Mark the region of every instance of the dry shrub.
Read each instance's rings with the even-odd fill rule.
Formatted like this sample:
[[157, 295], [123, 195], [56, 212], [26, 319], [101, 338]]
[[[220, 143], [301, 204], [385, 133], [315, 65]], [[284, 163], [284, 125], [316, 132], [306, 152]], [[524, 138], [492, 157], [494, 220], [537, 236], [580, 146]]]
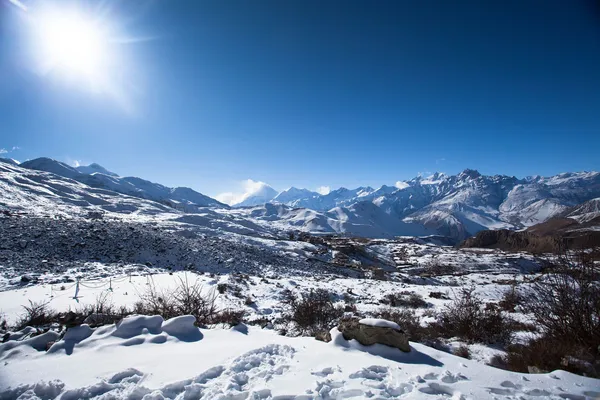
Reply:
[[217, 313], [215, 290], [210, 290], [204, 291], [201, 283], [197, 280], [192, 283], [188, 282], [187, 276], [184, 280], [180, 276], [177, 288], [170, 290], [158, 288], [152, 283], [145, 292], [141, 294], [139, 300], [134, 307], [134, 312], [138, 314], [155, 315], [160, 315], [165, 319], [183, 315], [193, 315], [199, 325], [211, 324]]
[[499, 303], [500, 308], [505, 311], [511, 312], [515, 312], [516, 307], [520, 305], [522, 301], [522, 296], [518, 291], [514, 283], [511, 287], [504, 292], [502, 298]]
[[240, 324], [244, 322], [244, 318], [246, 313], [244, 310], [226, 309], [216, 313], [212, 318], [211, 323], [214, 324], [221, 324], [226, 325], [232, 327]]
[[597, 349], [600, 344], [600, 267], [583, 252], [561, 256], [552, 266], [546, 268], [544, 276], [534, 284], [533, 290], [527, 298], [525, 310], [533, 314], [536, 323], [541, 327], [547, 336], [570, 343], [576, 343], [583, 347]]
[[462, 345], [453, 351], [454, 356], [455, 355], [466, 359], [470, 359], [471, 358], [471, 354], [469, 349], [466, 345]]
[[474, 293], [474, 288], [463, 288], [453, 302], [445, 307], [439, 315], [436, 323], [432, 324], [439, 332], [444, 337], [457, 337], [466, 341], [471, 342], [509, 344], [513, 333], [513, 320], [503, 315], [499, 308], [493, 304], [489, 305], [484, 305], [483, 301]]
[[48, 303], [36, 302], [28, 300], [29, 304], [22, 307], [26, 310], [19, 320], [16, 325], [16, 330], [20, 330], [28, 326], [39, 327], [43, 327], [51, 324], [57, 322], [59, 314], [49, 307]]
[[435, 291], [433, 291], [429, 293], [429, 297], [437, 299], [451, 300], [450, 299], [447, 293]]
[[519, 372], [548, 371], [562, 369], [575, 373], [598, 378], [600, 373], [600, 271], [589, 252], [581, 251], [564, 254], [545, 269], [544, 276], [536, 282], [523, 304], [523, 308], [532, 314], [536, 323], [542, 329], [542, 336], [532, 340], [524, 345], [510, 345], [506, 356], [494, 358], [494, 364], [499, 367]]
[[380, 300], [380, 303], [388, 305], [392, 307], [423, 308], [426, 308], [432, 305], [423, 299], [422, 295], [412, 292], [404, 291], [397, 293], [391, 293], [387, 294], [384, 298]]
[[291, 322], [298, 334], [313, 336], [320, 332], [328, 331], [336, 325], [338, 320], [342, 317], [344, 311], [343, 307], [335, 305], [332, 300], [333, 296], [327, 290], [321, 289], [315, 289], [301, 295], [297, 295], [288, 290], [283, 293], [283, 302], [287, 307], [286, 319]]
[[516, 344], [508, 346], [506, 355], [502, 356], [496, 356], [491, 360], [491, 365], [508, 370], [525, 373], [530, 372], [548, 372], [560, 369], [582, 375], [596, 378], [600, 378], [600, 359], [597, 354], [592, 350], [587, 350], [583, 347], [571, 342], [567, 342], [546, 336], [540, 338], [531, 340], [526, 344]]

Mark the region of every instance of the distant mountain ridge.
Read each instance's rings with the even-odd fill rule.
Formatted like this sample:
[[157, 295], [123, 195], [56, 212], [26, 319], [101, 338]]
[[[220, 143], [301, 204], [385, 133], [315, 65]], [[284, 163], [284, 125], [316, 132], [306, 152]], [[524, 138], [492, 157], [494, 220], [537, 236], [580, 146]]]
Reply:
[[373, 203], [386, 214], [389, 219], [397, 224], [408, 223], [421, 225], [433, 232], [461, 240], [485, 229], [521, 229], [547, 220], [572, 207], [600, 196], [600, 172], [565, 173], [550, 177], [533, 176], [522, 179], [504, 175], [485, 176], [473, 169], [467, 169], [456, 175], [437, 173], [427, 177], [420, 176], [406, 181], [399, 182], [394, 186], [383, 186], [377, 189], [362, 187], [354, 189], [341, 188], [324, 195], [304, 189], [291, 188], [275, 196], [267, 202], [286, 205], [293, 208], [307, 208], [321, 213], [333, 211], [337, 208], [353, 208], [363, 202]]
[[[522, 179], [504, 175], [486, 176], [471, 168], [454, 175], [436, 173], [426, 177], [420, 176], [376, 189], [367, 186], [354, 189], [340, 188], [323, 195], [306, 189], [290, 188], [279, 192], [263, 182], [254, 182], [255, 190], [242, 198], [240, 203], [234, 205], [237, 216], [258, 221], [266, 230], [275, 225], [282, 230], [302, 230], [317, 233], [333, 233], [373, 237], [388, 237], [402, 235], [441, 235], [458, 240], [462, 240], [483, 230], [522, 229], [541, 223], [594, 199], [600, 198], [600, 172], [568, 172], [549, 177], [534, 176]], [[105, 189], [130, 196], [159, 202], [184, 213], [198, 213], [204, 206], [228, 210], [228, 206], [189, 188], [171, 188], [136, 177], [120, 177], [97, 164], [75, 168], [48, 158], [40, 158], [21, 163], [18, 167], [49, 172], [77, 181], [95, 188]], [[598, 202], [592, 202], [584, 206], [581, 218], [594, 218]]]
[[92, 164], [88, 166], [72, 167], [64, 163], [48, 158], [43, 157], [23, 162], [19, 166], [23, 168], [49, 172], [80, 182], [92, 187], [105, 189], [135, 197], [156, 201], [187, 212], [193, 212], [195, 207], [229, 207], [214, 199], [186, 187], [180, 187], [172, 188], [136, 177], [120, 177], [97, 164]]

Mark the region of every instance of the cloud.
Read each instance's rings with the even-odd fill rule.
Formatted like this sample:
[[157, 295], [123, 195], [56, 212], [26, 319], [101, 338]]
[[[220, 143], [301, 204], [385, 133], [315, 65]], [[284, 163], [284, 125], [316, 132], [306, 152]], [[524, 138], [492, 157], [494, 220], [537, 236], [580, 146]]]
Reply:
[[226, 192], [216, 195], [215, 199], [222, 203], [229, 205], [232, 205], [237, 203], [239, 201], [237, 201], [240, 196], [241, 195], [230, 192]]
[[444, 158], [439, 158], [441, 159], [436, 159], [436, 164], [439, 164], [447, 160]]
[[330, 186], [321, 186], [316, 189], [316, 192], [322, 195], [326, 195], [330, 193], [331, 191], [331, 190]]
[[240, 203], [249, 197], [259, 192], [264, 188], [270, 186], [266, 183], [261, 181], [255, 181], [251, 179], [243, 180], [239, 185], [242, 192], [225, 192], [215, 196], [215, 199], [223, 203], [230, 205], [234, 205]]
[[12, 148], [8, 150], [5, 148], [0, 148], [0, 154], [7, 154], [15, 151], [20, 149], [21, 148], [17, 146], [13, 146]]

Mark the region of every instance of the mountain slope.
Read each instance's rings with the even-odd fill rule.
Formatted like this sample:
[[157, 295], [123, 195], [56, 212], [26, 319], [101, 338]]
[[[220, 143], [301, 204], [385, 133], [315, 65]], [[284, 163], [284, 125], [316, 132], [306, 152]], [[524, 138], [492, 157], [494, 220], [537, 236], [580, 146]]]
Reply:
[[[106, 189], [132, 196], [164, 203], [172, 207], [191, 212], [196, 207], [229, 207], [214, 199], [186, 187], [171, 188], [136, 177], [120, 177], [96, 164], [92, 164], [79, 170], [61, 162], [48, 158], [39, 158], [22, 163], [20, 167], [41, 171], [50, 172], [60, 176], [76, 180], [92, 187]], [[81, 171], [93, 171], [90, 175]]]
[[300, 189], [293, 187], [285, 190], [277, 194], [272, 200], [272, 202], [276, 203], [291, 204], [298, 200], [303, 199], [311, 198], [319, 195], [319, 193], [311, 191], [307, 189]]
[[[264, 224], [276, 224], [280, 230], [298, 229], [318, 233], [337, 233], [374, 237], [388, 237], [398, 235], [443, 235], [460, 241], [485, 229], [521, 229], [536, 225], [568, 212], [575, 212], [572, 208], [600, 197], [600, 172], [563, 173], [552, 177], [530, 177], [523, 179], [502, 175], [487, 176], [469, 168], [456, 175], [437, 173], [427, 177], [419, 177], [377, 189], [362, 187], [354, 189], [340, 188], [323, 195], [306, 189], [290, 188], [279, 193], [266, 183], [254, 181], [250, 191], [234, 207], [243, 210], [235, 214], [240, 218], [252, 221], [255, 217]], [[136, 177], [118, 177], [96, 164], [77, 169], [48, 158], [41, 158], [23, 163], [22, 167], [50, 172], [78, 181], [95, 188], [101, 188], [140, 198], [159, 202], [179, 211], [189, 213], [203, 212], [197, 207], [214, 207], [225, 209], [229, 207], [209, 197], [188, 188], [171, 188]], [[564, 218], [589, 220], [597, 217], [597, 202], [591, 202], [574, 216]], [[270, 202], [284, 207], [273, 208], [265, 206]], [[80, 172], [94, 171], [88, 174]]]
[[68, 218], [87, 215], [91, 211], [103, 211], [121, 214], [154, 215], [174, 212], [171, 208], [159, 203], [125, 195], [108, 190], [90, 187], [78, 181], [51, 173], [24, 168], [0, 161], [0, 208], [10, 212], [25, 212], [37, 215], [60, 216]]
[[537, 224], [563, 212], [568, 208], [600, 196], [600, 174], [596, 172], [567, 173], [548, 178], [538, 177], [522, 179], [503, 175], [485, 176], [475, 170], [467, 169], [457, 175], [450, 176], [442, 173], [436, 173], [428, 177], [418, 177], [411, 180], [397, 183], [395, 187], [383, 186], [377, 190], [361, 187], [353, 190], [342, 188], [332, 191], [326, 195], [313, 195], [281, 203], [294, 207], [305, 207], [321, 212], [325, 212], [336, 207], [347, 207], [369, 200], [387, 214], [392, 221], [399, 219], [412, 224], [419, 224], [440, 234], [459, 239], [463, 239], [483, 230], [492, 229], [510, 229], [521, 228]]
[[258, 186], [250, 193], [243, 197], [241, 201], [232, 206], [239, 207], [247, 207], [254, 206], [267, 203], [272, 201], [278, 194], [278, 192], [266, 183], [258, 182]]
[[80, 166], [76, 167], [76, 170], [80, 172], [80, 173], [87, 174], [99, 173], [110, 176], [119, 176], [116, 173], [109, 171], [103, 167], [96, 163], [92, 163], [92, 164], [85, 166]]

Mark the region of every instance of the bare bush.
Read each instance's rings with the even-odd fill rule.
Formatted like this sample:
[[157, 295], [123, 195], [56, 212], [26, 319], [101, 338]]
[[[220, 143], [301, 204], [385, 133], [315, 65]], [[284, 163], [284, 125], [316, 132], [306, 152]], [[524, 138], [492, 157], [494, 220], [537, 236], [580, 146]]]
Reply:
[[560, 369], [592, 377], [600, 377], [600, 270], [593, 257], [594, 252], [581, 251], [564, 254], [546, 267], [543, 277], [536, 281], [529, 295], [525, 298], [522, 307], [532, 314], [537, 325], [541, 328], [542, 336], [534, 339], [523, 345], [512, 345], [505, 356], [496, 357], [493, 361], [496, 366], [519, 372], [548, 371]]
[[220, 283], [217, 285], [217, 289], [220, 294], [224, 294], [226, 291], [228, 287], [229, 286], [225, 283]]
[[436, 322], [437, 328], [443, 337], [457, 337], [470, 342], [494, 343], [509, 344], [513, 333], [513, 320], [503, 315], [499, 308], [495, 305], [484, 305], [483, 301], [474, 293], [474, 288], [464, 288], [451, 304], [447, 305], [439, 315]]
[[435, 291], [433, 291], [429, 293], [429, 297], [437, 299], [451, 300], [450, 299], [447, 293]]
[[196, 318], [197, 324], [202, 325], [211, 324], [217, 313], [215, 290], [210, 290], [204, 291], [201, 283], [197, 280], [191, 283], [186, 279], [180, 278], [177, 287], [172, 290], [159, 289], [152, 283], [145, 292], [141, 294], [139, 300], [134, 307], [134, 311], [139, 314], [160, 315], [166, 319], [182, 315], [192, 315]]
[[323, 289], [316, 289], [301, 295], [297, 295], [288, 290], [283, 293], [283, 303], [288, 307], [288, 313], [285, 318], [292, 322], [296, 331], [301, 335], [308, 335], [313, 336], [320, 332], [328, 331], [336, 325], [338, 319], [342, 317], [344, 310], [343, 308], [334, 304], [332, 300], [332, 295], [327, 291]]
[[210, 322], [213, 324], [223, 324], [232, 327], [240, 324], [244, 322], [244, 318], [246, 314], [245, 310], [225, 309], [214, 314]]
[[392, 306], [393, 307], [422, 308], [426, 308], [431, 306], [431, 304], [425, 301], [421, 295], [417, 293], [406, 291], [396, 293], [391, 293], [387, 294], [384, 298], [380, 300], [380, 303]]
[[464, 358], [469, 359], [471, 358], [471, 354], [469, 349], [466, 345], [462, 345], [453, 351], [454, 356], [455, 355]]
[[41, 327], [52, 324], [58, 320], [58, 313], [57, 313], [49, 307], [48, 303], [36, 302], [29, 300], [29, 304], [24, 306], [23, 307], [25, 311], [16, 325], [16, 329], [20, 330], [28, 326]]
[[582, 251], [578, 253], [563, 255], [551, 266], [546, 268], [544, 276], [534, 284], [533, 289], [527, 299], [526, 311], [532, 313], [537, 324], [541, 326], [545, 334], [550, 337], [576, 343], [582, 346], [598, 350], [600, 343], [600, 267]]
[[521, 304], [522, 300], [522, 295], [517, 291], [516, 284], [512, 284], [511, 287], [504, 292], [502, 298], [499, 303], [500, 308], [505, 311], [511, 312], [515, 312], [516, 307]]
[[495, 356], [492, 360], [490, 364], [497, 367], [513, 371], [526, 373], [541, 372], [548, 372], [559, 369], [582, 375], [596, 378], [600, 378], [600, 359], [593, 349], [587, 349], [572, 342], [567, 342], [551, 337], [544, 336], [540, 338], [534, 339], [525, 344], [516, 344], [508, 346], [506, 354]]

